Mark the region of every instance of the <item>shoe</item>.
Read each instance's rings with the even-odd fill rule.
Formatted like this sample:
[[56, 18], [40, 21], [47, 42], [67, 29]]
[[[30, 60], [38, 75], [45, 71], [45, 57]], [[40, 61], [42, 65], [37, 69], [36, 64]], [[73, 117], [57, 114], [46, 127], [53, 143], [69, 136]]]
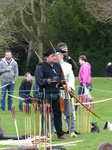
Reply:
[[64, 139], [62, 140], [66, 139], [64, 140], [68, 139], [67, 136], [63, 135], [57, 138], [60, 139]]
[[69, 135], [72, 137], [77, 137], [77, 135], [73, 132]]
[[0, 111], [4, 111], [6, 110], [0, 109]]
[[11, 111], [11, 108], [8, 108], [8, 111]]
[[56, 129], [54, 129], [54, 133], [57, 133]]
[[19, 105], [19, 108], [20, 112], [23, 112], [23, 105]]
[[6, 110], [1, 108], [3, 107], [0, 107], [0, 111], [4, 111]]
[[[69, 134], [69, 131], [65, 132], [65, 131], [62, 132], [65, 134]], [[80, 132], [75, 131], [74, 132], [76, 135], [81, 133], [78, 133]]]
[[76, 135], [81, 133], [78, 133], [80, 132], [74, 131]]

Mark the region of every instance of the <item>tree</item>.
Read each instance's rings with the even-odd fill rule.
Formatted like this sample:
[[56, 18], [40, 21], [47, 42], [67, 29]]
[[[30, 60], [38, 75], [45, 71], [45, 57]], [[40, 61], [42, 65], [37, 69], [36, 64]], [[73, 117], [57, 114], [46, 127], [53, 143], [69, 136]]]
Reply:
[[[65, 42], [68, 46], [68, 51], [70, 56], [79, 64], [78, 61], [78, 57], [81, 55], [85, 55], [87, 56], [87, 60], [92, 66], [92, 76], [104, 76], [105, 68], [106, 65], [108, 61], [111, 61], [112, 53], [111, 53], [112, 33], [112, 28], [111, 24], [106, 24], [102, 22], [97, 21], [90, 13], [89, 11], [85, 11], [87, 7], [86, 3], [83, 1], [75, 0], [61, 0], [63, 1], [57, 0], [53, 7], [50, 5], [46, 5], [50, 7], [48, 7], [49, 13], [47, 13], [47, 18], [46, 22], [47, 24], [47, 28], [46, 32], [48, 37], [46, 37], [52, 41], [54, 45], [56, 45], [60, 42]], [[78, 70], [76, 70], [75, 73], [76, 77], [78, 74]]]
[[87, 9], [86, 10], [90, 12], [98, 21], [105, 22], [105, 23], [110, 22], [112, 21], [112, 0], [84, 0], [87, 4]]
[[[12, 45], [14, 45], [13, 43], [20, 45], [21, 43], [21, 47], [25, 45], [22, 44], [23, 40], [24, 42], [25, 40], [28, 46], [26, 46], [24, 47], [26, 52], [27, 58], [27, 67], [31, 55], [31, 51], [33, 50], [37, 51], [41, 58], [42, 58], [43, 50], [43, 32], [42, 27], [45, 21], [43, 10], [44, 8], [44, 0], [31, 0], [27, 1], [23, 0], [11, 0], [5, 1], [7, 0], [1, 0], [0, 4], [0, 8], [4, 7], [3, 8], [2, 11], [3, 17], [3, 21], [1, 21], [1, 26], [4, 27], [4, 31], [5, 32], [10, 34], [6, 35], [6, 39], [3, 41], [6, 43], [0, 42], [4, 44], [3, 47], [10, 47], [12, 43]], [[9, 44], [5, 41], [9, 41], [8, 37], [11, 39], [11, 36], [12, 38], [12, 39]], [[4, 26], [4, 22], [6, 22], [7, 20], [7, 22], [6, 26]], [[5, 38], [4, 35], [3, 33], [3, 38]], [[3, 29], [3, 28], [0, 28], [2, 31]], [[10, 38], [9, 36], [10, 35], [11, 35]], [[15, 40], [15, 41], [11, 41], [13, 40]], [[18, 38], [19, 36], [19, 40]], [[21, 39], [20, 38], [21, 36]]]

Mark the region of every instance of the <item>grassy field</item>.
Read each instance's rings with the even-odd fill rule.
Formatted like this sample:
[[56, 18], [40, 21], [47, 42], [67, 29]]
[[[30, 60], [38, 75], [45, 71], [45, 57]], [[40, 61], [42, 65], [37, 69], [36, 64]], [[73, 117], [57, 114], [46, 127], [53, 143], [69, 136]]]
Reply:
[[[82, 133], [75, 138], [68, 138], [68, 140], [62, 142], [67, 142], [76, 140], [80, 140], [84, 139], [85, 141], [77, 144], [76, 146], [67, 146], [66, 149], [69, 150], [73, 149], [74, 150], [97, 150], [98, 145], [103, 142], [112, 142], [112, 131], [103, 130], [104, 124], [105, 126], [106, 121], [108, 121], [112, 123], [112, 115], [111, 117], [112, 111], [112, 101], [108, 101], [106, 102], [98, 103], [94, 105], [94, 113], [95, 113], [103, 119], [101, 120], [92, 115], [92, 120], [93, 122], [97, 122], [98, 125], [100, 130], [100, 133]], [[92, 96], [94, 97], [94, 101], [102, 100], [104, 99], [111, 98], [112, 96], [112, 78], [92, 78], [92, 86], [93, 84]], [[2, 128], [3, 128], [5, 136], [6, 135], [16, 135], [16, 132], [14, 123], [12, 115], [10, 111], [7, 111], [7, 99], [6, 102], [6, 110], [2, 112], [3, 111], [0, 111], [1, 123]], [[25, 133], [25, 117], [24, 112], [19, 112], [19, 100], [14, 98], [13, 100], [13, 104], [15, 108], [15, 111], [16, 117], [19, 133], [19, 135], [24, 135]], [[18, 91], [21, 81], [23, 78], [24, 77], [19, 77], [16, 83], [14, 94], [16, 96], [18, 96]], [[32, 135], [34, 132], [34, 110], [32, 105], [31, 108], [31, 112], [32, 130]], [[60, 143], [61, 141], [60, 142], [57, 138], [57, 136], [54, 132], [53, 134], [53, 143]], [[75, 84], [76, 86], [76, 90], [74, 94], [76, 97], [77, 95], [78, 87], [79, 85], [77, 77], [76, 80]], [[77, 124], [77, 119], [75, 122], [76, 126]], [[77, 117], [77, 113], [76, 111], [76, 115]], [[2, 146], [0, 146], [0, 147], [4, 147]], [[34, 77], [33, 80], [34, 82]], [[64, 124], [63, 127], [64, 129]], [[77, 126], [76, 129], [77, 131]]]

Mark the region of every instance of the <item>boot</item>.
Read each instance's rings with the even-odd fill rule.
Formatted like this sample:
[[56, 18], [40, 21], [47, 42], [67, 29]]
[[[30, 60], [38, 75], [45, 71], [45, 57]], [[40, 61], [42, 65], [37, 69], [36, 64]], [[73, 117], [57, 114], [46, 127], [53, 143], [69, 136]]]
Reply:
[[19, 108], [20, 112], [23, 112], [23, 105], [19, 105]]

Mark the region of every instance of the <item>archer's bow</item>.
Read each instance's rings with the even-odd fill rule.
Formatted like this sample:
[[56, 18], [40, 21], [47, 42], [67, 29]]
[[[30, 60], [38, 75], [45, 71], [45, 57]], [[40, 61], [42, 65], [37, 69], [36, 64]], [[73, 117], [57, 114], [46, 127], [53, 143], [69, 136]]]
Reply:
[[[92, 111], [85, 105], [76, 97], [70, 92], [68, 93], [74, 98], [84, 107], [94, 115], [98, 118], [102, 120], [101, 118]], [[64, 84], [63, 87], [65, 90]]]

